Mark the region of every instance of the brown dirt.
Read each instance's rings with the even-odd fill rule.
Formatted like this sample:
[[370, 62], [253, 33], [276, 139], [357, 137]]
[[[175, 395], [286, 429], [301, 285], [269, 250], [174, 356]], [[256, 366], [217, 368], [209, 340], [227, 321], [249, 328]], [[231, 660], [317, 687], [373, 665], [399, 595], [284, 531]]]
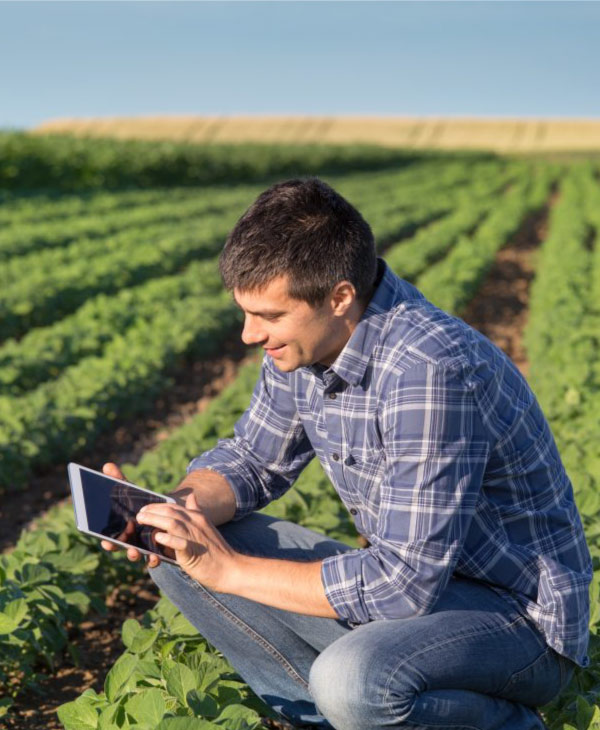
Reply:
[[535, 253], [541, 242], [546, 237], [549, 210], [556, 200], [556, 192], [551, 197], [548, 206], [528, 219], [510, 243], [499, 251], [494, 263], [482, 285], [461, 316], [463, 320], [484, 334], [504, 351], [513, 361], [526, 378], [528, 374], [529, 365], [522, 339], [528, 316], [529, 288], [535, 273]]
[[[101, 470], [103, 463], [110, 461], [118, 464], [138, 462], [144, 452], [152, 449], [170, 433], [204, 409], [211, 399], [233, 380], [242, 364], [254, 355], [241, 341], [238, 333], [234, 332], [224, 345], [221, 356], [201, 361], [183, 360], [174, 376], [175, 384], [156, 400], [150, 411], [144, 415], [120, 424], [114, 430], [100, 436], [92, 448], [77, 456], [77, 460], [89, 467]], [[49, 508], [70, 498], [70, 491], [66, 473], [66, 463], [61, 463], [33, 476], [25, 490], [4, 494], [0, 503], [0, 551], [5, 551], [15, 544], [22, 530], [35, 525], [35, 520], [45, 513]]]

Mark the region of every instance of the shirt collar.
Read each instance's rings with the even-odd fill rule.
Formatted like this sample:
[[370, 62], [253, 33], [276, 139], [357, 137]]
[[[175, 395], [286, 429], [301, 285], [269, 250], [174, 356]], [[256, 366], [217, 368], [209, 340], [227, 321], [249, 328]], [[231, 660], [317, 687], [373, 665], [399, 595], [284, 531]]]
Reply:
[[328, 367], [320, 364], [311, 365], [306, 368], [315, 375], [327, 381], [333, 373], [352, 385], [358, 385], [363, 378], [369, 361], [378, 342], [388, 318], [387, 312], [406, 298], [423, 298], [422, 294], [412, 285], [395, 275], [384, 260], [378, 256], [377, 287], [362, 316], [344, 347], [332, 365]]

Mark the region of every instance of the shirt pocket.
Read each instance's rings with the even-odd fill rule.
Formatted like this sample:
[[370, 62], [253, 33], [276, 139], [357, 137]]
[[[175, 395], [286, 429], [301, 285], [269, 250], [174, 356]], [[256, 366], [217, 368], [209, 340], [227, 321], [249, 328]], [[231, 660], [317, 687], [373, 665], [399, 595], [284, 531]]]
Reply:
[[379, 502], [379, 488], [385, 469], [386, 463], [385, 454], [381, 451], [365, 458], [349, 454], [344, 461], [344, 476], [346, 484], [350, 491], [354, 492], [360, 501], [371, 506], [377, 506]]

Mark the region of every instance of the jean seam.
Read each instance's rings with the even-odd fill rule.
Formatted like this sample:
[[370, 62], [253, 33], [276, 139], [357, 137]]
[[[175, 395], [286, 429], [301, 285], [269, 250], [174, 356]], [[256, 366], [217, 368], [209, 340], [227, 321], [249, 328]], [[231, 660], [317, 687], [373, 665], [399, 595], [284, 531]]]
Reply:
[[[515, 671], [507, 681], [501, 688], [498, 693], [504, 692], [513, 682], [515, 676], [522, 673], [529, 669], [546, 655], [551, 656], [553, 651], [550, 646], [546, 646], [546, 648], [542, 650], [540, 654], [528, 664], [521, 668]], [[562, 674], [562, 669], [559, 665], [559, 674]]]
[[[391, 707], [388, 701], [390, 693], [390, 686], [398, 671], [409, 661], [418, 655], [426, 653], [434, 648], [436, 651], [441, 647], [455, 642], [462, 639], [483, 634], [496, 633], [510, 628], [516, 624], [521, 622], [525, 622], [524, 616], [519, 616], [506, 625], [497, 627], [493, 629], [475, 630], [456, 635], [440, 643], [438, 643], [433, 647], [430, 646], [417, 650], [403, 660], [395, 669], [391, 674], [385, 687], [384, 700], [385, 705], [389, 707], [389, 714], [392, 715]], [[435, 725], [435, 727], [462, 728], [469, 728], [469, 730], [480, 730], [482, 729], [474, 726], [457, 725]], [[418, 693], [415, 692], [415, 700]]]
[[183, 571], [179, 569], [183, 578], [196, 590], [202, 591], [208, 600], [235, 625], [246, 633], [279, 663], [290, 676], [307, 690], [309, 687], [308, 683], [302, 677], [293, 666], [271, 643], [222, 603], [209, 591], [200, 583], [192, 579]]

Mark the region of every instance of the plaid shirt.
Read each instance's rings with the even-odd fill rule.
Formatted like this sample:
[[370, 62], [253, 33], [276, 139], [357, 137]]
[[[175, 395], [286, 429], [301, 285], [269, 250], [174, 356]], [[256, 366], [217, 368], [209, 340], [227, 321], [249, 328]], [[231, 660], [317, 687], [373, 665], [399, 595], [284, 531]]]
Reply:
[[512, 361], [482, 334], [431, 304], [415, 287], [395, 275], [380, 258], [378, 286], [368, 306], [341, 353], [330, 367], [313, 365], [285, 373], [277, 369], [267, 354], [249, 407], [236, 424], [233, 439], [220, 439], [215, 447], [189, 462], [188, 471], [209, 467], [228, 479], [237, 500], [236, 520], [284, 495], [315, 454], [370, 546], [323, 559], [321, 575], [326, 596], [337, 614], [355, 626], [372, 620], [416, 617], [430, 612], [453, 573], [484, 582], [511, 601], [540, 628], [552, 648], [583, 666], [588, 666], [589, 585], [593, 570], [572, 488], [546, 420], [531, 389]]

